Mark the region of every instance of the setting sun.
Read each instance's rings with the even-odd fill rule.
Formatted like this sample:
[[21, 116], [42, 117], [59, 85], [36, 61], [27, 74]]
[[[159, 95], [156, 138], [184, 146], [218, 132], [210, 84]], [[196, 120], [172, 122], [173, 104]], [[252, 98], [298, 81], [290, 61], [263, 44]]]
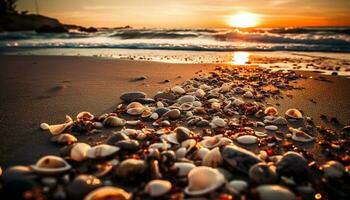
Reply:
[[258, 17], [257, 15], [252, 13], [244, 12], [245, 13], [240, 13], [233, 15], [229, 18], [229, 22], [228, 22], [230, 26], [240, 28], [247, 28], [256, 26], [258, 23]]

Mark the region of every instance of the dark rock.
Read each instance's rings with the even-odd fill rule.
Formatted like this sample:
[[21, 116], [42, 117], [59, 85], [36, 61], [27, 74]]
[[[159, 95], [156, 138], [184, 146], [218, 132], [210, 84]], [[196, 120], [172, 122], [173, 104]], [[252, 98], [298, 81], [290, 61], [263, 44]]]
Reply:
[[165, 108], [157, 108], [155, 111], [155, 113], [157, 113], [160, 118], [162, 116], [169, 111], [171, 109]]
[[97, 32], [99, 30], [93, 27], [86, 28], [84, 27], [80, 27], [78, 30], [82, 32], [93, 33]]
[[298, 178], [300, 180], [304, 180], [308, 177], [309, 171], [308, 164], [306, 160], [299, 154], [295, 152], [288, 152], [283, 155], [283, 156], [279, 162], [278, 161], [276, 165], [276, 169], [278, 176], [280, 176], [293, 177], [297, 182]]
[[40, 27], [35, 30], [38, 33], [64, 33], [68, 31], [62, 26], [54, 26], [44, 25]]
[[155, 95], [154, 98], [156, 101], [164, 99], [171, 100], [175, 100], [177, 98], [174, 94], [170, 93], [159, 93]]
[[101, 186], [101, 181], [97, 178], [91, 175], [79, 175], [70, 183], [69, 184], [66, 189], [67, 190], [67, 194], [69, 198], [70, 199], [83, 199], [87, 194], [100, 186]]
[[139, 142], [135, 140], [122, 140], [115, 143], [115, 146], [119, 147], [121, 150], [126, 151], [134, 152], [138, 150], [139, 148]]
[[338, 72], [333, 72], [330, 74], [334, 76], [338, 75]]
[[137, 77], [131, 80], [134, 81], [139, 81], [148, 79], [144, 76], [140, 76], [142, 77]]
[[146, 96], [146, 94], [142, 92], [136, 91], [134, 92], [127, 92], [123, 93], [120, 97], [120, 99], [126, 102], [132, 102], [136, 100], [134, 99], [139, 99], [147, 97]]
[[148, 104], [155, 103], [155, 100], [151, 98], [137, 98], [139, 99], [134, 99], [135, 102], [138, 102], [142, 104]]

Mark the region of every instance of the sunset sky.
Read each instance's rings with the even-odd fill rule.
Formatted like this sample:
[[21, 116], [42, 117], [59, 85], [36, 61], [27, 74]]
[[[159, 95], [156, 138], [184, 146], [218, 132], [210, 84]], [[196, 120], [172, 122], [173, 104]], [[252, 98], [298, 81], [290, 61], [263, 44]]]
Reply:
[[[265, 27], [298, 26], [339, 26], [350, 25], [350, 0], [248, 0], [141, 0], [37, 0], [40, 14], [58, 18], [62, 23], [71, 24], [77, 24], [85, 26], [110, 27], [130, 25], [134, 27], [160, 27], [171, 28], [178, 27], [185, 28], [189, 27], [194, 28], [209, 28], [228, 27], [230, 18], [233, 15], [242, 12], [249, 12], [257, 15], [259, 20], [258, 26]], [[31, 13], [35, 13], [35, 0], [20, 0], [18, 4], [19, 10], [27, 10]]]

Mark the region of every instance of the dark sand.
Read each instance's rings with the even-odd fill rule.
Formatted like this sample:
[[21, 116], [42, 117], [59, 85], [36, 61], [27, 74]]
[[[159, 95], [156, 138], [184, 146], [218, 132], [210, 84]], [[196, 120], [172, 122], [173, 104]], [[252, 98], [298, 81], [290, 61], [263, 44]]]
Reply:
[[[23, 165], [32, 164], [35, 160], [43, 155], [56, 154], [61, 146], [56, 145], [49, 142], [50, 135], [46, 132], [40, 131], [38, 126], [42, 122], [47, 122], [52, 124], [63, 122], [66, 114], [74, 116], [81, 111], [89, 111], [97, 115], [113, 110], [120, 101], [119, 96], [122, 92], [139, 90], [145, 92], [151, 97], [158, 91], [182, 82], [193, 76], [200, 70], [206, 71], [212, 70], [215, 65], [193, 64], [171, 64], [141, 61], [131, 61], [82, 57], [46, 56], [0, 56], [1, 61], [0, 86], [0, 139], [0, 166], [5, 167], [19, 164]], [[327, 81], [314, 80], [322, 74], [307, 72], [299, 72], [315, 78], [302, 80], [295, 85], [306, 88], [289, 92], [294, 98], [287, 97], [271, 103], [281, 103], [279, 110], [282, 114], [287, 108], [294, 107], [299, 108], [315, 119], [316, 124], [323, 122], [319, 119], [320, 113], [333, 117], [337, 117], [342, 124], [350, 124], [350, 79], [342, 77], [330, 76], [325, 76]], [[147, 76], [145, 81], [131, 81], [134, 77]], [[171, 81], [168, 83], [162, 83], [166, 79]], [[309, 100], [314, 99], [316, 104]]]

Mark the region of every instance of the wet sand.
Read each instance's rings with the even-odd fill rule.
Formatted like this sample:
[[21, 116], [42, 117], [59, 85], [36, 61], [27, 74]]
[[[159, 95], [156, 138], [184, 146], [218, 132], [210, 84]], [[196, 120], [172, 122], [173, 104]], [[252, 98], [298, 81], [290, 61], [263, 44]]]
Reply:
[[[74, 116], [81, 111], [89, 111], [97, 115], [114, 109], [119, 101], [119, 97], [122, 92], [129, 91], [144, 91], [151, 97], [158, 91], [182, 82], [193, 76], [200, 70], [207, 71], [213, 70], [216, 65], [192, 64], [171, 64], [141, 61], [131, 61], [85, 57], [49, 56], [1, 56], [0, 90], [1, 94], [0, 99], [0, 166], [5, 167], [18, 164], [32, 164], [35, 160], [43, 155], [56, 154], [61, 146], [48, 142], [50, 135], [39, 130], [40, 122], [57, 123], [63, 122], [65, 114]], [[298, 72], [303, 74], [307, 77], [314, 77], [299, 81], [296, 85], [306, 88], [302, 90], [295, 90], [288, 92], [293, 98], [285, 96], [284, 98], [270, 103], [280, 103], [279, 109], [282, 113], [288, 108], [293, 107], [300, 108], [308, 115], [314, 118], [316, 123], [323, 123], [319, 117], [320, 113], [333, 117], [337, 117], [341, 124], [350, 124], [350, 89], [350, 79], [336, 76], [327, 76], [310, 72]], [[133, 81], [133, 79], [144, 75], [147, 80], [139, 81]], [[315, 80], [322, 75], [326, 80]], [[170, 80], [166, 84], [164, 80]], [[334, 125], [325, 123], [330, 126]]]

